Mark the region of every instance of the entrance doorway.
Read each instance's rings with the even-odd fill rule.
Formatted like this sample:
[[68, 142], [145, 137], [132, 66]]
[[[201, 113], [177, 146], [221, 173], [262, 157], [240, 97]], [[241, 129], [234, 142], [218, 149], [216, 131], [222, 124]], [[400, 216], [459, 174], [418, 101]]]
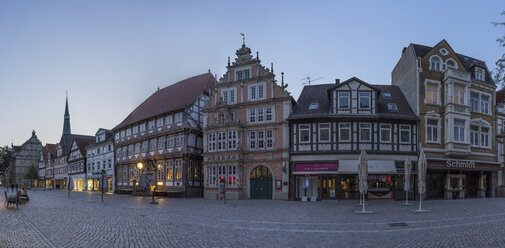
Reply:
[[257, 166], [251, 173], [250, 177], [250, 181], [251, 199], [272, 199], [272, 187], [273, 185], [272, 180], [272, 176], [271, 172], [267, 167], [263, 166]]
[[322, 182], [321, 197], [324, 199], [336, 199], [337, 186], [337, 182], [338, 182], [337, 176], [331, 175], [332, 176], [327, 175], [323, 175], [322, 178]]

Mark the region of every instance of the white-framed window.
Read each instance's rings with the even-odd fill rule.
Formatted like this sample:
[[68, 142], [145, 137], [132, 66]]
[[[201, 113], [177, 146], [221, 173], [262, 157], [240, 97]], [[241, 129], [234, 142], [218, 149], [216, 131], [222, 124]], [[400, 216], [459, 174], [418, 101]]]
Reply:
[[436, 119], [426, 119], [426, 142], [432, 142], [436, 143], [440, 142], [438, 137], [439, 133], [438, 120]]
[[257, 122], [264, 122], [264, 109], [262, 108], [258, 108], [257, 110], [256, 108], [257, 114]]
[[349, 123], [339, 123], [339, 142], [350, 142], [351, 140], [351, 124]]
[[180, 147], [184, 145], [184, 134], [182, 133], [180, 133], [176, 135], [175, 141], [175, 145], [176, 147]]
[[166, 160], [166, 180], [169, 181], [173, 181], [173, 174], [174, 170], [173, 166], [174, 164], [174, 160]]
[[271, 129], [267, 129], [266, 132], [266, 148], [268, 149], [272, 149], [273, 147], [274, 139], [273, 130]]
[[125, 136], [125, 130], [123, 130], [125, 129], [121, 130], [121, 138], [124, 138]]
[[489, 141], [490, 133], [490, 128], [486, 126], [482, 126], [472, 125], [470, 127], [470, 131], [471, 145], [475, 147], [479, 147], [488, 148], [490, 147], [490, 139]]
[[151, 130], [155, 128], [155, 120], [150, 120], [148, 123], [148, 130]]
[[109, 169], [113, 168], [112, 167], [112, 159], [109, 158], [107, 161], [108, 170]]
[[136, 125], [132, 127], [132, 133], [133, 135], [137, 134], [139, 130], [138, 129], [138, 125]]
[[209, 133], [208, 136], [208, 150], [212, 152], [215, 151], [216, 151], [216, 133]]
[[408, 144], [411, 143], [411, 126], [409, 125], [400, 125], [399, 130], [400, 128], [400, 143], [404, 144]]
[[252, 123], [261, 123], [274, 121], [274, 111], [273, 107], [268, 107], [264, 108], [248, 109], [248, 114], [249, 122]]
[[175, 164], [174, 177], [175, 181], [182, 181], [182, 159], [175, 159]]
[[391, 124], [380, 124], [380, 141], [383, 143], [391, 143]]
[[362, 109], [370, 109], [371, 103], [371, 92], [359, 92], [359, 108]]
[[459, 142], [463, 142], [465, 141], [464, 137], [465, 131], [465, 122], [464, 120], [454, 119], [454, 141]]
[[462, 85], [458, 84], [454, 84], [454, 95], [453, 97], [454, 103], [461, 104], [465, 104], [465, 87]]
[[139, 131], [141, 132], [145, 132], [146, 130], [146, 125], [147, 124], [143, 123], [139, 125]]
[[158, 138], [158, 149], [163, 150], [161, 149], [165, 149], [166, 142], [165, 141], [165, 136], [162, 136]]
[[330, 124], [328, 123], [320, 123], [319, 126], [319, 142], [329, 142], [330, 140]]
[[255, 109], [251, 109], [247, 112], [249, 112], [249, 122], [253, 123], [256, 122], [256, 118], [255, 111], [256, 113]]
[[237, 176], [237, 171], [236, 166], [228, 166], [228, 174], [227, 176], [228, 186], [236, 186], [237, 184], [238, 179]]
[[217, 181], [217, 171], [216, 166], [208, 166], [207, 169], [207, 173], [208, 177], [207, 178], [207, 182], [208, 186], [218, 186]]
[[237, 149], [237, 130], [232, 130], [228, 131], [228, 150], [233, 150]]
[[158, 118], [156, 121], [156, 127], [158, 127], [158, 128], [163, 126], [163, 120], [165, 119], [161, 118]]
[[429, 104], [439, 104], [439, 84], [431, 83], [427, 82], [429, 83], [426, 83], [426, 103]]
[[146, 140], [144, 141], [142, 141], [142, 152], [144, 153], [148, 151], [148, 141]]
[[490, 144], [489, 139], [490, 135], [489, 132], [490, 128], [481, 126], [480, 128], [481, 142], [481, 146], [484, 147], [490, 147]]
[[479, 110], [480, 94], [476, 92], [472, 91], [471, 93], [470, 91], [470, 99], [471, 111], [475, 112], [479, 112]]
[[268, 107], [266, 108], [265, 109], [265, 121], [267, 121], [268, 122], [273, 120], [273, 107]]
[[257, 148], [260, 149], [264, 149], [265, 147], [265, 131], [263, 130], [257, 130]]
[[170, 115], [165, 116], [165, 125], [169, 125], [173, 124], [173, 115], [170, 114]]
[[218, 150], [221, 151], [226, 150], [226, 132], [218, 132]]
[[[115, 139], [116, 141], [119, 140], [120, 134], [120, 132], [116, 132], [118, 133], [115, 133]], [[58, 153], [57, 156], [61, 156], [62, 155]], [[59, 149], [58, 152], [60, 151]]]
[[475, 79], [482, 81], [484, 81], [484, 70], [480, 68], [476, 67], [475, 68]]
[[490, 98], [488, 95], [481, 94], [480, 97], [480, 112], [484, 114], [489, 114]]
[[452, 59], [447, 59], [446, 61], [446, 65], [447, 69], [451, 68], [453, 69], [457, 69], [458, 67], [456, 62]]
[[480, 146], [480, 130], [479, 126], [473, 126], [473, 124], [470, 128], [470, 133], [471, 145], [474, 146]]
[[167, 138], [167, 148], [171, 148], [174, 147], [175, 143], [174, 142], [174, 135], [168, 135]]
[[371, 140], [371, 124], [369, 123], [360, 123], [359, 126], [359, 141], [362, 142], [370, 142]]
[[128, 147], [128, 155], [131, 155], [129, 156], [133, 155], [134, 149], [134, 145], [132, 144], [131, 143]]
[[132, 136], [131, 135], [131, 130], [132, 129], [128, 128], [126, 130], [126, 137]]
[[150, 142], [150, 151], [155, 151], [157, 148], [157, 139], [155, 138], [153, 139], [151, 139]]
[[179, 123], [182, 122], [183, 118], [183, 113], [181, 112], [177, 112], [179, 113], [175, 113], [174, 121], [175, 123]]
[[164, 181], [164, 177], [165, 167], [164, 169], [165, 162], [163, 161], [158, 161], [157, 164], [157, 182], [162, 182]]
[[440, 57], [436, 56], [432, 56], [430, 59], [430, 70], [436, 71], [440, 71], [442, 70], [441, 65], [441, 61]]
[[221, 97], [224, 102], [228, 104], [233, 104], [237, 102], [236, 95], [236, 88], [226, 88], [221, 90]]
[[300, 124], [299, 127], [299, 142], [302, 143], [310, 143], [310, 125], [308, 124]]
[[350, 108], [350, 92], [338, 92], [338, 108], [341, 109], [346, 109]]
[[265, 83], [261, 83], [259, 84], [249, 85], [248, 90], [248, 98], [250, 101], [263, 100], [265, 99], [266, 95], [266, 85]]
[[249, 148], [252, 149], [256, 149], [256, 131], [250, 131], [249, 134]]
[[239, 80], [246, 80], [250, 78], [250, 70], [248, 69], [244, 70], [238, 71], [236, 73], [237, 82]]

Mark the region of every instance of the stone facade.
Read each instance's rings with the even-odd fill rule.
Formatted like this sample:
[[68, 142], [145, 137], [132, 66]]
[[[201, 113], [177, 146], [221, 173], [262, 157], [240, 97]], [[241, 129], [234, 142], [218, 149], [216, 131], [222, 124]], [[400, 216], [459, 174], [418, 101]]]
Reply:
[[208, 199], [215, 199], [219, 197], [219, 188], [223, 179], [226, 190], [226, 199], [249, 199], [253, 198], [270, 199], [288, 199], [289, 165], [289, 129], [287, 118], [291, 112], [293, 100], [283, 83], [280, 85], [276, 82], [273, 67], [269, 69], [263, 66], [257, 54], [255, 59], [251, 54], [251, 50], [243, 44], [236, 52], [237, 57], [233, 63], [228, 62], [227, 71], [219, 80], [205, 111], [207, 120], [204, 133], [204, 154], [205, 186], [204, 197]]
[[33, 187], [32, 179], [26, 179], [25, 176], [27, 171], [30, 166], [34, 166], [38, 169], [38, 164], [41, 151], [43, 150], [43, 146], [36, 136], [35, 131], [33, 131], [31, 138], [24, 143], [20, 146], [12, 146], [13, 157], [13, 161], [9, 169], [8, 175], [6, 179], [6, 185], [15, 185], [27, 187]]
[[[449, 199], [467, 197], [494, 197], [497, 184], [497, 173], [499, 169], [495, 152], [494, 125], [495, 112], [494, 105], [495, 99], [494, 92], [496, 87], [490, 78], [488, 70], [484, 62], [455, 52], [446, 41], [442, 41], [433, 47], [411, 44], [403, 50], [402, 56], [392, 73], [392, 83], [400, 87], [409, 100], [409, 95], [418, 96], [416, 103], [411, 100], [408, 102], [420, 118], [419, 132], [420, 144], [426, 152], [428, 161], [428, 198], [444, 198]], [[475, 168], [466, 172], [449, 166], [453, 162], [475, 162]], [[416, 79], [415, 85], [411, 82]]]

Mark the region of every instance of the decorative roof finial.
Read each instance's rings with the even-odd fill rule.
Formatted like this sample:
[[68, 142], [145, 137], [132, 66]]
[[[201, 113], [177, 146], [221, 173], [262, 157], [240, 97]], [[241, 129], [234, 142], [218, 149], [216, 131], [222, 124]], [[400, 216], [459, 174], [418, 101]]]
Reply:
[[240, 33], [243, 39], [243, 46], [245, 46], [245, 35], [242, 33]]
[[271, 72], [274, 73], [273, 64], [273, 62], [271, 62]]
[[283, 88], [284, 84], [284, 72], [281, 72], [281, 85]]
[[230, 66], [230, 57], [228, 57], [228, 66]]
[[259, 52], [257, 50], [257, 55], [256, 60], [259, 60]]

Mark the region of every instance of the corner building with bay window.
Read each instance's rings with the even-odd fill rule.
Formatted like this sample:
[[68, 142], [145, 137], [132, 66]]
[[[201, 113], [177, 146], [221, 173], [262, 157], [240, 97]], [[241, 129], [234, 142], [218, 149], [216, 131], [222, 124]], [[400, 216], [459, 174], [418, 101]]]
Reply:
[[498, 184], [498, 174], [501, 169], [497, 159], [495, 147], [495, 92], [496, 86], [491, 77], [485, 62], [468, 56], [456, 53], [445, 39], [433, 47], [416, 44], [411, 44], [403, 49], [401, 57], [392, 72], [392, 84], [397, 86], [402, 90], [414, 112], [420, 118], [419, 138], [420, 144], [424, 149], [427, 159], [427, 189], [426, 198], [431, 199], [459, 199], [477, 197], [495, 197]]
[[[128, 193], [144, 189], [148, 186], [152, 187], [156, 185], [156, 193], [161, 194], [194, 197], [201, 197], [203, 192], [203, 179], [202, 162], [203, 142], [202, 136], [203, 118], [202, 110], [209, 98], [209, 93], [215, 84], [215, 79], [209, 72], [201, 75], [195, 76], [158, 90], [148, 98], [134, 110], [118, 125], [113, 129], [115, 140], [115, 175], [116, 184], [115, 191]], [[143, 168], [137, 168], [137, 163], [143, 163]]]
[[227, 199], [288, 199], [289, 126], [286, 119], [291, 112], [293, 100], [283, 83], [277, 85], [273, 68], [269, 69], [262, 66], [257, 53], [255, 59], [251, 54], [251, 49], [243, 45], [236, 53], [237, 57], [232, 64], [228, 58], [227, 72], [219, 79], [205, 112], [207, 122], [204, 132], [204, 148], [205, 189], [204, 193], [205, 199], [217, 199], [220, 195], [220, 181], [224, 179]]
[[[403, 189], [404, 162], [407, 158], [415, 164], [417, 159], [417, 119], [398, 87], [389, 85], [372, 85], [354, 77], [342, 83], [337, 79], [335, 84], [326, 84], [305, 86], [289, 118], [291, 128], [290, 200], [315, 201], [323, 199], [356, 199], [360, 198], [358, 179], [358, 170], [359, 156], [362, 149], [366, 149], [369, 169], [367, 198], [393, 199], [402, 200], [405, 196]], [[413, 171], [411, 181], [410, 199], [414, 199], [415, 184]]]

